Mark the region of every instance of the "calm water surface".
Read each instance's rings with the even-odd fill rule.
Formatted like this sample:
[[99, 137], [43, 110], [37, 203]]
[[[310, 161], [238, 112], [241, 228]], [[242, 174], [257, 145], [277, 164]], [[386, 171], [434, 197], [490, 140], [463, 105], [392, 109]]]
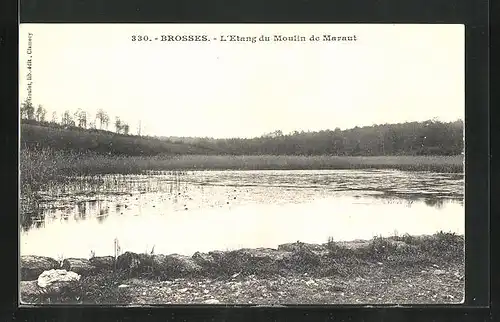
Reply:
[[42, 255], [54, 257], [89, 257], [92, 251], [96, 256], [114, 255], [114, 240], [118, 240], [122, 251], [149, 252], [154, 247], [154, 253], [177, 253], [191, 255], [197, 251], [225, 250], [246, 247], [276, 247], [280, 244], [298, 241], [323, 244], [330, 236], [337, 240], [369, 239], [375, 235], [412, 234], [432, 234], [440, 230], [464, 234], [463, 175], [385, 170], [342, 170], [294, 171], [280, 170], [276, 171], [202, 171], [183, 173], [154, 173], [142, 175], [106, 176], [96, 181], [84, 177], [44, 193], [43, 211], [21, 222], [21, 255]]

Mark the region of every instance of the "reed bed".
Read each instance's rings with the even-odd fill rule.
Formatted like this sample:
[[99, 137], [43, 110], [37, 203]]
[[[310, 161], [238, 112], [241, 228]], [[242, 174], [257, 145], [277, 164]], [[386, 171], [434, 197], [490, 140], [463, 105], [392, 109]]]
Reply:
[[23, 150], [21, 154], [21, 172], [25, 171], [26, 176], [29, 180], [53, 178], [62, 175], [130, 174], [137, 174], [148, 170], [159, 171], [200, 170], [305, 170], [328, 169], [391, 169], [415, 171], [454, 172], [463, 172], [463, 156], [374, 156], [370, 157], [354, 156], [306, 156], [272, 155], [248, 156], [216, 155], [188, 155], [166, 156], [123, 156], [59, 152], [54, 152], [45, 150], [37, 151]]

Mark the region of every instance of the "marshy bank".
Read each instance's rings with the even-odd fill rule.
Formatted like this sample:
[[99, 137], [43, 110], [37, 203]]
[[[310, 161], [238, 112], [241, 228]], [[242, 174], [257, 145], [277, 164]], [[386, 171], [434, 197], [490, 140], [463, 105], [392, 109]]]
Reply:
[[413, 171], [429, 171], [447, 173], [458, 173], [463, 172], [464, 155], [446, 156], [341, 156], [327, 155], [315, 156], [293, 155], [172, 155], [137, 156], [99, 154], [92, 152], [81, 153], [56, 150], [45, 148], [36, 149], [32, 148], [22, 148], [21, 153], [21, 172], [25, 171], [27, 177], [38, 174], [48, 178], [57, 174], [68, 175], [129, 174], [137, 174], [147, 170], [158, 171], [185, 170], [308, 170], [335, 169], [389, 169]]
[[[23, 303], [148, 304], [255, 304], [416, 303], [457, 303], [462, 301], [464, 293], [464, 236], [440, 232], [433, 235], [376, 237], [368, 241], [337, 242], [331, 239], [326, 244], [309, 244], [299, 242], [281, 245], [275, 249], [269, 248], [243, 249], [203, 253], [197, 252], [191, 256], [125, 252], [119, 256], [95, 257], [88, 259], [54, 259], [43, 257], [21, 256], [21, 297]], [[62, 269], [73, 271], [82, 277], [74, 283], [63, 284], [56, 287], [40, 288], [37, 281], [41, 273], [53, 269]]]
[[36, 208], [37, 200], [41, 197], [37, 194], [42, 188], [46, 189], [62, 183], [74, 181], [75, 178], [85, 176], [88, 181], [99, 182], [102, 175], [113, 174], [140, 174], [149, 171], [172, 171], [223, 170], [317, 170], [379, 169], [389, 169], [409, 171], [430, 171], [444, 173], [463, 173], [463, 156], [375, 156], [371, 157], [343, 156], [301, 156], [279, 155], [243, 156], [221, 155], [167, 155], [145, 156], [127, 156], [100, 154], [91, 152], [81, 153], [41, 148], [25, 147], [20, 150], [21, 209], [32, 211]]
[[379, 157], [305, 156], [269, 155], [255, 156], [207, 155], [168, 155], [146, 156], [127, 156], [100, 154], [91, 152], [81, 153], [43, 148], [23, 147], [20, 152], [21, 213], [31, 213], [36, 212], [41, 198], [39, 191], [44, 190], [77, 180], [83, 177], [91, 184], [97, 184], [102, 183], [102, 176], [109, 174], [139, 174], [163, 171], [169, 171], [182, 174], [183, 171], [211, 170], [309, 170], [336, 169], [340, 170], [357, 169], [391, 169], [409, 171], [429, 171], [445, 173], [463, 173], [463, 156], [383, 156]]

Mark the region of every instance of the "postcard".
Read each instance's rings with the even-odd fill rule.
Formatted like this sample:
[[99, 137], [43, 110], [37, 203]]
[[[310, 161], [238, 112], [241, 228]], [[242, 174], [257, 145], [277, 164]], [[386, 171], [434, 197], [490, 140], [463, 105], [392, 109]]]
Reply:
[[112, 304], [125, 305], [156, 304], [240, 305], [337, 304], [458, 304], [464, 301], [465, 224], [464, 195], [465, 50], [464, 25], [447, 24], [20, 24], [19, 44], [20, 190], [19, 194], [20, 296], [22, 304]]

